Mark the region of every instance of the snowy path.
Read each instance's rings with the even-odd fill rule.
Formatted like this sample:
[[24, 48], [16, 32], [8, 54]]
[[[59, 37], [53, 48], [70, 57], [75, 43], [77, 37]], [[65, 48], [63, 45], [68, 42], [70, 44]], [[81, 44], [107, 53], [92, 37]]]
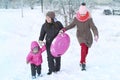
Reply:
[[[79, 64], [80, 52], [80, 47], [77, 41], [76, 36], [76, 28], [71, 30], [67, 32], [70, 36], [71, 38], [71, 43], [69, 48], [67, 52], [62, 57], [62, 63], [61, 70], [58, 74], [53, 73], [52, 75], [48, 76], [46, 74], [48, 69], [47, 65], [46, 52], [43, 53], [43, 59], [44, 61], [42, 65], [42, 71], [43, 77], [38, 78], [38, 80], [120, 80], [120, 72], [119, 74], [120, 68], [120, 55], [119, 53], [120, 45], [118, 45], [120, 40], [120, 27], [119, 29], [120, 24], [119, 22], [120, 16], [105, 16], [101, 14], [101, 10], [95, 10], [93, 14], [92, 15], [96, 25], [98, 28], [100, 33], [100, 37], [98, 43], [94, 42], [93, 46], [90, 48], [88, 57], [87, 58], [87, 71], [81, 71], [80, 68]], [[38, 40], [38, 39], [40, 28], [44, 21], [44, 15], [37, 9], [32, 11], [28, 9], [27, 8], [24, 12], [24, 18], [22, 18], [21, 19], [20, 10], [11, 10], [5, 11], [7, 10], [0, 10], [0, 39], [0, 49], [0, 76], [0, 80], [29, 80], [31, 79], [30, 70], [30, 66], [26, 64], [25, 59], [27, 54], [28, 54], [30, 46], [30, 42], [33, 40]]]

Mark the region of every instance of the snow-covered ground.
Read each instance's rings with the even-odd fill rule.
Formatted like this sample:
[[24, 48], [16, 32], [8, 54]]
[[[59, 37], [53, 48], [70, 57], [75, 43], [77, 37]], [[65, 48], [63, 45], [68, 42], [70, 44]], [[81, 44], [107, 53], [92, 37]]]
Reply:
[[[66, 32], [70, 35], [71, 41], [71, 43], [69, 48], [66, 53], [62, 56], [61, 67], [61, 71], [56, 74], [54, 72], [52, 75], [48, 76], [46, 74], [48, 70], [46, 55], [46, 52], [43, 53], [43, 58], [42, 71], [43, 77], [39, 77], [38, 80], [120, 80], [120, 72], [119, 74], [120, 68], [120, 55], [119, 51], [120, 47], [120, 24], [119, 19], [120, 21], [120, 16], [106, 16], [102, 14], [102, 9], [97, 9], [92, 11], [92, 15], [94, 22], [96, 25], [99, 31], [99, 38], [98, 42], [94, 42], [92, 46], [89, 50], [89, 53], [87, 57], [87, 71], [81, 71], [79, 64], [80, 56], [80, 47], [77, 41], [76, 36], [76, 28], [73, 29]], [[24, 16], [22, 19], [21, 14], [21, 10], [19, 9], [11, 9], [7, 10], [1, 9], [0, 12], [0, 63], [0, 80], [31, 80], [31, 77], [30, 66], [26, 64], [26, 56], [28, 53], [30, 49], [30, 45], [32, 40], [38, 40], [39, 35], [41, 26], [44, 23], [45, 19], [45, 14], [41, 14], [40, 8], [36, 8], [35, 10], [25, 9], [24, 10]], [[61, 20], [59, 21], [63, 21], [65, 20]]]

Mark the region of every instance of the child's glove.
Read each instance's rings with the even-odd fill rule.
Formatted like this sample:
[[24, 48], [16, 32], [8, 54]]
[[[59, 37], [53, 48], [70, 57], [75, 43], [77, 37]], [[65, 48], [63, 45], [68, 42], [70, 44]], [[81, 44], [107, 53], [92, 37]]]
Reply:
[[96, 35], [94, 38], [94, 39], [97, 43], [99, 37]]

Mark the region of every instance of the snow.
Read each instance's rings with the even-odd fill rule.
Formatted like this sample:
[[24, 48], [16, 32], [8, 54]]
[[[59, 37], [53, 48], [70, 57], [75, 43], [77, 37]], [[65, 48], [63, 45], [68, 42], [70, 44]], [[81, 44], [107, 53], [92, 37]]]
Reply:
[[[119, 25], [120, 27], [120, 21], [119, 23], [120, 16], [115, 16], [109, 15], [111, 16], [106, 16], [102, 14], [102, 9], [96, 9], [92, 11], [92, 15], [94, 22], [97, 27], [99, 31], [99, 38], [98, 43], [94, 41], [92, 46], [89, 50], [89, 53], [87, 57], [87, 71], [81, 71], [79, 64], [80, 56], [80, 47], [76, 38], [76, 28], [73, 29], [66, 32], [70, 35], [71, 41], [70, 46], [66, 53], [62, 56], [61, 67], [61, 71], [55, 74], [54, 72], [51, 76], [46, 75], [48, 68], [46, 56], [46, 52], [43, 53], [43, 57], [42, 72], [43, 77], [40, 77], [36, 80], [120, 80], [120, 72], [119, 74], [120, 68], [120, 56], [119, 51], [120, 47], [119, 43], [120, 39], [120, 30]], [[22, 19], [21, 14], [21, 10], [19, 9], [10, 9], [6, 10], [4, 9], [0, 9], [0, 60], [0, 80], [31, 80], [30, 64], [26, 65], [26, 55], [29, 53], [31, 41], [36, 40], [38, 40], [40, 29], [45, 20], [45, 14], [41, 13], [40, 8], [35, 8], [37, 9], [31, 10], [26, 8], [22, 11], [24, 11], [24, 16]], [[58, 18], [60, 21], [64, 21], [62, 20], [61, 20]]]

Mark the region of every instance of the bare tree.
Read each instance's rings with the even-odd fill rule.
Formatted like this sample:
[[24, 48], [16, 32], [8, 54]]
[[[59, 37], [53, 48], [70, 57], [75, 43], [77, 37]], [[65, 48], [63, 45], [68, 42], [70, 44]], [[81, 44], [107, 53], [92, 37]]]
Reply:
[[43, 0], [41, 0], [41, 10], [43, 13]]
[[33, 0], [29, 0], [29, 4], [31, 9], [35, 9], [34, 8], [35, 1]]
[[62, 1], [61, 0], [61, 5], [63, 13], [65, 25], [66, 27], [68, 25], [67, 14], [66, 9], [65, 11], [65, 7]]
[[23, 18], [24, 17], [23, 14], [23, 0], [21, 0], [21, 17]]
[[3, 2], [5, 9], [8, 9], [9, 5], [9, 0], [4, 0]]

